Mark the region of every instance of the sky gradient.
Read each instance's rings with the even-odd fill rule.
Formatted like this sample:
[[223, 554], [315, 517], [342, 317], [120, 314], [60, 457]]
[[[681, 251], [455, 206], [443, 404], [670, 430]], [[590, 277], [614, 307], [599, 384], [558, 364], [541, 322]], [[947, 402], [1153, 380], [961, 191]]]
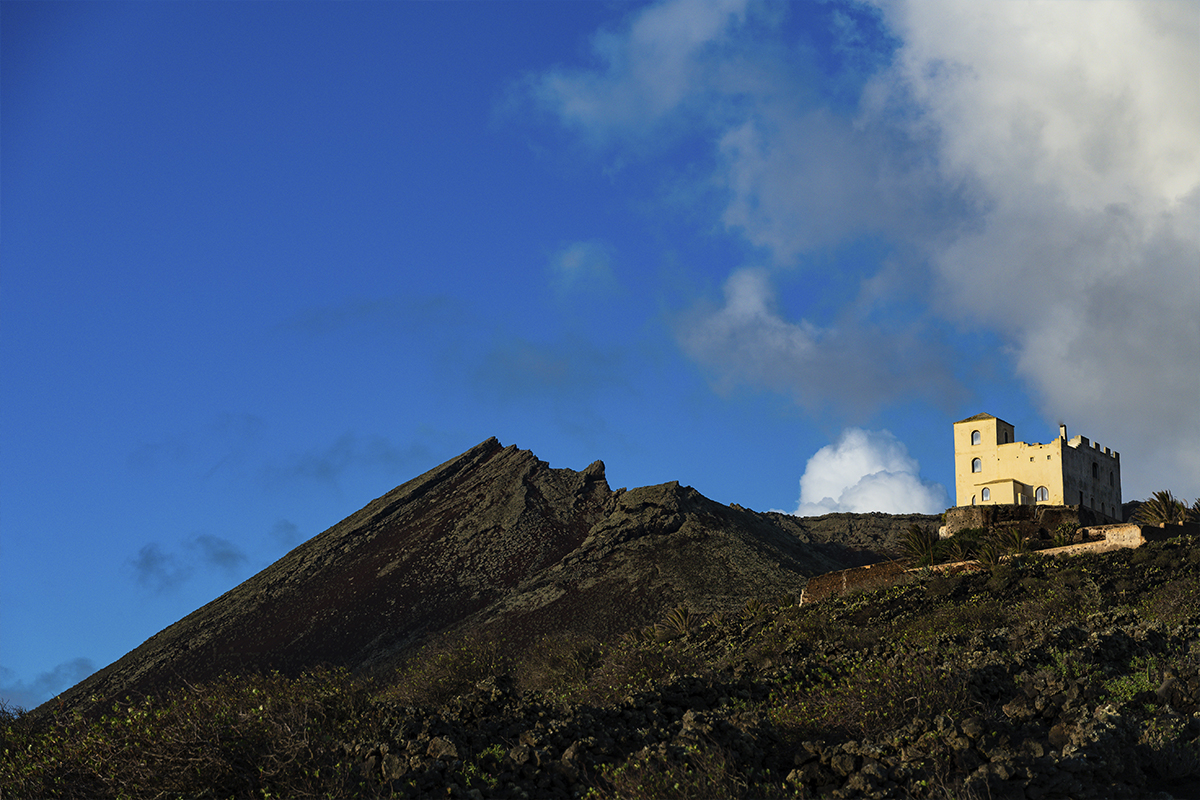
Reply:
[[1125, 500], [1166, 488], [1190, 500], [1200, 494], [1200, 10], [1196, 2], [758, 2], [652, 3], [0, 3], [0, 699], [29, 708], [86, 676], [390, 489], [493, 435], [562, 468], [604, 459], [613, 488], [678, 480], [721, 502], [810, 514], [833, 510], [940, 511], [953, 500], [952, 422], [983, 411], [1014, 423], [1019, 440], [1049, 442], [1059, 423], [1121, 453]]

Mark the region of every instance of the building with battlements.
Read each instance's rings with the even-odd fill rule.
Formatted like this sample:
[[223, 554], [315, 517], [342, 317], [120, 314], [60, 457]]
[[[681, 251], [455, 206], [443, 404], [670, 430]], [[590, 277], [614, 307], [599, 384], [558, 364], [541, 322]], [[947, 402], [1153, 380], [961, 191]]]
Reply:
[[1044, 444], [1018, 442], [1012, 425], [989, 414], [979, 414], [953, 424], [957, 506], [997, 504], [1083, 506], [1118, 522], [1121, 517], [1121, 482], [1119, 454], [1079, 435], [1067, 441], [1066, 425], [1060, 425], [1059, 438]]

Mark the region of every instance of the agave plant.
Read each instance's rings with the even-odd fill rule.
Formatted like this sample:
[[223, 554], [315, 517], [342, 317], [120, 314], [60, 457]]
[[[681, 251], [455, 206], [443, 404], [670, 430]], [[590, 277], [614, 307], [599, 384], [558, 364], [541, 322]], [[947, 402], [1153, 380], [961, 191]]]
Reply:
[[695, 617], [687, 607], [680, 605], [671, 610], [663, 620], [654, 626], [658, 640], [663, 641], [686, 636], [691, 632], [696, 622]]
[[742, 616], [748, 620], [753, 620], [765, 615], [768, 609], [765, 603], [755, 597], [752, 597], [747, 600], [742, 609]]
[[1053, 546], [1058, 547], [1074, 544], [1077, 532], [1077, 528], [1069, 523], [1063, 523], [1056, 528], [1052, 538]]
[[993, 539], [989, 538], [979, 546], [976, 556], [977, 563], [988, 569], [992, 569], [999, 565], [1003, 558], [1004, 552], [1001, 546]]
[[[1154, 492], [1151, 498], [1141, 505], [1134, 517], [1134, 521], [1147, 525], [1174, 524], [1186, 522], [1190, 513], [1185, 501], [1175, 498], [1169, 490]], [[1196, 510], [1200, 500], [1193, 504], [1192, 511]]]
[[1016, 528], [1003, 528], [996, 531], [991, 538], [1002, 553], [1020, 555], [1028, 551], [1029, 545], [1023, 534]]
[[935, 563], [936, 553], [939, 538], [936, 532], [929, 528], [914, 523], [903, 534], [902, 545], [907, 559], [917, 566], [929, 566]]
[[950, 561], [955, 562], [961, 562], [969, 560], [974, 556], [974, 550], [972, 544], [964, 538], [952, 537], [947, 541], [947, 555]]

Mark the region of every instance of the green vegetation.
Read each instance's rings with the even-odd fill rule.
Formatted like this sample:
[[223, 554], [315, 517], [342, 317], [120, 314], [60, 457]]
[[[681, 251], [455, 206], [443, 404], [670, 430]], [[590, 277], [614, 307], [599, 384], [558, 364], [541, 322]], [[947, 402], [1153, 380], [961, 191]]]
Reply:
[[[1052, 752], [1067, 758], [1064, 741], [1087, 754], [1092, 730], [1132, 731], [1126, 749], [1149, 776], [1200, 775], [1196, 677], [1200, 668], [1200, 541], [1181, 537], [1135, 550], [1053, 559], [1027, 552], [983, 573], [928, 577], [925, 581], [798, 606], [794, 601], [751, 599], [743, 608], [705, 617], [680, 606], [659, 623], [611, 642], [561, 635], [518, 647], [482, 636], [429, 648], [392, 674], [365, 676], [331, 668], [299, 675], [238, 675], [152, 697], [120, 700], [93, 714], [63, 713], [39, 718], [8, 708], [0, 721], [0, 784], [6, 797], [455, 797], [584, 796], [594, 798], [814, 797], [831, 795], [823, 782], [842, 764], [853, 764], [857, 781], [886, 773], [875, 786], [894, 786], [897, 797], [983, 797], [988, 789], [968, 779], [979, 764], [964, 759], [967, 752]], [[904, 753], [902, 767], [885, 767], [885, 753]], [[918, 529], [912, 537], [928, 553], [930, 538]]]
[[939, 564], [976, 560], [989, 569], [996, 566], [1007, 556], [1020, 555], [1032, 550], [1069, 544], [1074, 540], [1075, 528], [1058, 530], [1052, 539], [1036, 542], [1026, 539], [1017, 529], [1000, 527], [990, 531], [978, 528], [966, 529], [942, 540], [932, 528], [914, 524], [905, 531], [901, 539], [901, 547], [904, 560], [914, 567], [927, 567]]
[[1151, 525], [1184, 523], [1189, 521], [1200, 522], [1200, 497], [1189, 508], [1185, 500], [1175, 498], [1169, 490], [1154, 492], [1151, 498], [1140, 506], [1134, 517], [1134, 521], [1144, 524]]

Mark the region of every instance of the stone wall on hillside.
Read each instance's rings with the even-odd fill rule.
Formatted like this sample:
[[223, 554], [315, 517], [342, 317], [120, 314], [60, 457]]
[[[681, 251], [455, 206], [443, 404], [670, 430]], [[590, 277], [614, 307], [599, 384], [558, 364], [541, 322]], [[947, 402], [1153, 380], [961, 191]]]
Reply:
[[1102, 526], [1109, 521], [1089, 508], [1077, 506], [1033, 505], [999, 505], [956, 506], [945, 511], [944, 523], [938, 532], [943, 539], [964, 530], [979, 529], [990, 531], [997, 529], [1017, 529], [1026, 538], [1050, 538], [1062, 525], [1074, 528]]
[[800, 605], [818, 601], [828, 597], [841, 595], [853, 590], [864, 590], [882, 588], [895, 585], [903, 581], [910, 572], [902, 562], [895, 561], [874, 564], [842, 570], [813, 577], [807, 583], [801, 595]]

